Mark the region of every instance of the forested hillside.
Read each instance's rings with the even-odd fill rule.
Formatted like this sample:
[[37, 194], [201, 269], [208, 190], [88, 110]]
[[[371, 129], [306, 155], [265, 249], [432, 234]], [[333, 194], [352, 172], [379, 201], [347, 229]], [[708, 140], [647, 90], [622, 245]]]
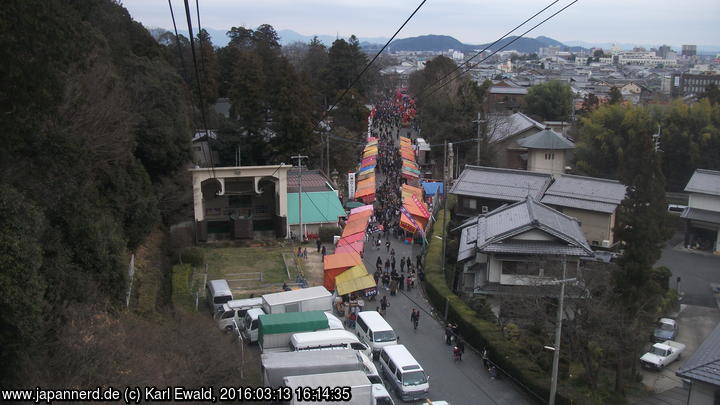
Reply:
[[[139, 371], [137, 343], [144, 339], [130, 328], [139, 328], [148, 338], [145, 344], [176, 341], [172, 326], [128, 313], [121, 316], [116, 312], [124, 307], [130, 252], [143, 242], [150, 230], [178, 211], [177, 199], [167, 197], [179, 191], [173, 181], [188, 163], [192, 130], [189, 91], [172, 66], [163, 58], [162, 49], [139, 23], [133, 22], [125, 9], [109, 0], [58, 1], [21, 0], [5, 2], [0, 12], [0, 97], [2, 142], [0, 146], [0, 365], [0, 382], [27, 386], [44, 383], [62, 387], [71, 384], [103, 385], [114, 381], [137, 382], [159, 370]], [[111, 370], [118, 377], [113, 380], [101, 378]], [[178, 350], [171, 344], [158, 353]], [[125, 367], [123, 379], [118, 372]]]

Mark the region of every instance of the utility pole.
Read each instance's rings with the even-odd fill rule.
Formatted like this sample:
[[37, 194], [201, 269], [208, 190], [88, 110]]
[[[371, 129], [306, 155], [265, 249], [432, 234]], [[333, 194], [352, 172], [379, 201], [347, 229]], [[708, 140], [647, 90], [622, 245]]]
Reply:
[[298, 205], [299, 213], [298, 211], [299, 217], [299, 223], [300, 243], [304, 242], [305, 238], [305, 235], [303, 231], [302, 212], [302, 159], [308, 158], [308, 156], [302, 155], [291, 156], [292, 159], [298, 159], [298, 166], [299, 170], [298, 181], [299, 186]]
[[447, 189], [448, 172], [447, 163], [447, 154], [448, 144], [446, 139], [444, 142], [444, 162], [443, 185], [443, 228], [442, 241], [442, 269], [443, 275], [445, 275], [446, 259], [445, 261], [446, 249], [446, 231], [447, 209], [447, 194], [448, 196]]
[[483, 125], [486, 121], [482, 116], [480, 112], [477, 113], [477, 119], [472, 121], [473, 123], [477, 123], [477, 152], [475, 165], [480, 165], [481, 149], [481, 145], [482, 135], [484, 132], [484, 125]]
[[554, 282], [555, 283], [560, 283], [561, 286], [560, 293], [555, 334], [554, 351], [550, 396], [549, 401], [549, 405], [554, 405], [556, 395], [558, 379], [558, 373], [560, 352], [561, 336], [563, 312], [564, 297], [565, 287], [565, 283], [570, 282], [575, 282], [577, 278], [566, 279], [566, 256], [563, 254], [562, 261], [562, 279]]
[[329, 176], [330, 176], [330, 134], [328, 133], [326, 137], [327, 145], [327, 151], [326, 155], [327, 163], [327, 168], [326, 175]]

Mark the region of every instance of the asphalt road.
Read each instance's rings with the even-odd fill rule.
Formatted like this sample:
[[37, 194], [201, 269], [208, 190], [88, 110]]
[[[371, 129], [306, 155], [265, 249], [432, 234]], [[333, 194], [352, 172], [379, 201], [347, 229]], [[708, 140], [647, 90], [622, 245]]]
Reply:
[[[462, 361], [457, 362], [453, 360], [450, 346], [445, 345], [444, 329], [442, 323], [433, 317], [431, 307], [425, 299], [419, 286], [410, 291], [399, 291], [396, 296], [390, 296], [389, 292], [380, 287], [377, 301], [368, 303], [366, 310], [374, 310], [383, 295], [387, 295], [390, 305], [387, 311], [386, 318], [400, 338], [399, 343], [405, 345], [430, 377], [430, 386], [429, 399], [435, 401], [444, 400], [453, 405], [509, 404], [520, 405], [533, 403], [524, 393], [507, 378], [496, 380], [491, 379], [482, 364], [480, 357], [467, 346]], [[398, 272], [400, 257], [409, 257], [415, 263], [416, 256], [421, 250], [420, 245], [408, 245], [391, 236], [390, 241], [396, 253], [397, 267]], [[378, 252], [368, 241], [365, 248], [364, 261], [369, 271], [374, 272], [378, 255], [384, 260], [390, 257], [384, 245]], [[421, 309], [418, 331], [413, 330], [410, 317], [413, 308]], [[377, 179], [379, 185], [383, 178], [380, 174]], [[408, 136], [408, 131], [404, 130], [402, 136]], [[396, 403], [400, 403], [399, 399], [393, 394]], [[415, 401], [418, 405], [424, 401]]]
[[720, 257], [705, 253], [688, 251], [678, 246], [682, 241], [682, 235], [676, 234], [668, 243], [662, 252], [662, 256], [655, 266], [667, 266], [672, 272], [673, 276], [670, 282], [670, 288], [677, 288], [676, 277], [681, 277], [679, 290], [683, 295], [682, 302], [683, 304], [717, 308], [718, 306], [713, 296], [710, 283], [720, 283]]

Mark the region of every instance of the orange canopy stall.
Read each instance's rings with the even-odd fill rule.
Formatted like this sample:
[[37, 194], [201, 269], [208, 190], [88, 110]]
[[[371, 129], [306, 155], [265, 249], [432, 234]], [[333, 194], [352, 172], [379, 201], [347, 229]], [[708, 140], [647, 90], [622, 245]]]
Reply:
[[358, 253], [353, 252], [351, 253], [338, 253], [330, 255], [325, 255], [324, 260], [324, 285], [329, 291], [333, 291], [335, 288], [335, 277], [351, 267], [362, 263], [362, 259]]
[[418, 199], [422, 200], [423, 196], [423, 191], [421, 188], [412, 186], [411, 185], [403, 184], [402, 187], [402, 197], [403, 199], [412, 197], [411, 196], [411, 195], [415, 195]]
[[346, 224], [342, 234], [343, 238], [359, 233], [364, 233], [367, 227], [368, 222], [366, 216], [364, 219], [360, 219], [355, 221], [350, 221]]

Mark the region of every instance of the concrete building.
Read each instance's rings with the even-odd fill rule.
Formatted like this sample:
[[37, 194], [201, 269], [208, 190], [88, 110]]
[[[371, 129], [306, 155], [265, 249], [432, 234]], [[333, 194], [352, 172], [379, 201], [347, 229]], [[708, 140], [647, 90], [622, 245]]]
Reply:
[[681, 50], [681, 55], [687, 57], [692, 57], [697, 56], [697, 46], [695, 45], [682, 45]]
[[720, 171], [697, 169], [692, 176], [685, 188], [685, 192], [689, 193], [688, 207], [682, 212], [681, 218], [686, 219], [685, 246], [709, 251], [720, 252]]
[[556, 176], [565, 172], [566, 151], [574, 149], [576, 145], [556, 132], [550, 129], [546, 129], [542, 131], [522, 139], [518, 141], [518, 145], [527, 150], [527, 165], [526, 169], [533, 172], [545, 173]]
[[541, 202], [552, 207], [565, 214], [575, 218], [579, 221], [583, 233], [588, 242], [593, 246], [608, 248], [614, 243], [613, 231], [615, 226], [618, 207], [625, 197], [626, 187], [617, 181], [613, 180], [564, 174], [555, 179], [542, 197]]
[[717, 405], [720, 401], [720, 325], [718, 325], [704, 341], [687, 361], [683, 363], [675, 374], [685, 381], [689, 382], [689, 390], [686, 405]]
[[293, 166], [281, 164], [270, 166], [255, 166], [200, 168], [190, 169], [193, 181], [193, 198], [197, 240], [202, 241], [232, 238], [255, 238], [257, 232], [278, 237], [285, 237], [289, 234], [287, 220], [287, 172]]
[[720, 87], [720, 75], [714, 74], [695, 74], [681, 73], [672, 75], [672, 88], [671, 92], [673, 96], [699, 95], [705, 92], [707, 87], [711, 84]]
[[461, 233], [458, 251], [458, 265], [463, 269], [460, 290], [466, 293], [487, 295], [520, 294], [529, 292], [528, 288], [535, 290], [539, 289], [562, 277], [562, 259], [566, 260], [567, 278], [580, 276], [580, 257], [592, 256], [592, 250], [588, 245], [581, 231], [577, 220], [536, 201], [531, 197], [527, 197], [521, 201], [470, 219], [458, 229]]
[[490, 212], [502, 206], [525, 200], [528, 195], [539, 201], [553, 178], [548, 174], [529, 172], [528, 171], [467, 165], [453, 185], [449, 192], [458, 198], [455, 210], [456, 216], [469, 217]]

